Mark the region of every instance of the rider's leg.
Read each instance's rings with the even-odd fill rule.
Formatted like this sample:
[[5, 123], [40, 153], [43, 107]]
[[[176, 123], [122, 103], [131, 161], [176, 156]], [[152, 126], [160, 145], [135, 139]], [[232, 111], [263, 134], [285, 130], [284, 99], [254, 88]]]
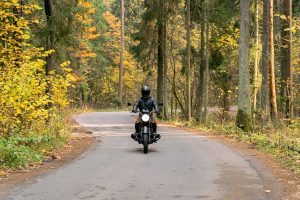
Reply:
[[140, 128], [141, 120], [141, 116], [139, 116], [136, 121], [135, 124], [135, 129], [136, 133], [140, 133]]
[[157, 124], [155, 119], [152, 115], [152, 120], [151, 124], [152, 122], [152, 127], [153, 133], [157, 133]]
[[161, 135], [157, 133], [157, 124], [154, 118], [152, 118], [152, 125], [153, 133], [157, 141], [158, 140], [159, 140], [161, 136], [159, 136]]
[[140, 123], [135, 123], [135, 133], [139, 133], [140, 131]]
[[157, 133], [157, 124], [152, 122], [153, 133]]
[[139, 116], [135, 123], [135, 133], [131, 134], [131, 138], [135, 140], [137, 140], [137, 134], [141, 133], [140, 132], [140, 125], [141, 119]]

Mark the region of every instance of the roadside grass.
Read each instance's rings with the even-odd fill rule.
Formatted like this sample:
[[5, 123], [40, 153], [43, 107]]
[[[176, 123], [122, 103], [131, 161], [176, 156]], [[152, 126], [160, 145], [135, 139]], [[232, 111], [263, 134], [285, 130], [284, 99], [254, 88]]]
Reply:
[[61, 113], [56, 115], [46, 124], [41, 125], [39, 124], [35, 125], [32, 129], [21, 132], [15, 133], [11, 133], [9, 137], [4, 137], [0, 136], [0, 169], [4, 170], [13, 169], [20, 169], [25, 168], [34, 163], [39, 163], [48, 157], [55, 151], [59, 150], [61, 148], [66, 144], [70, 137], [68, 124], [66, 121], [65, 114]]
[[282, 125], [275, 128], [269, 124], [265, 124], [263, 128], [258, 126], [251, 132], [244, 132], [235, 125], [234, 117], [223, 123], [219, 123], [221, 120], [216, 117], [216, 115], [210, 114], [206, 125], [200, 124], [194, 120], [188, 122], [178, 119], [162, 120], [162, 121], [181, 127], [191, 128], [191, 129], [204, 131], [206, 133], [210, 135], [220, 135], [235, 139], [241, 142], [249, 144], [253, 146], [260, 151], [270, 154], [283, 164], [300, 176], [300, 118], [296, 119], [291, 122], [289, 126], [284, 126]]

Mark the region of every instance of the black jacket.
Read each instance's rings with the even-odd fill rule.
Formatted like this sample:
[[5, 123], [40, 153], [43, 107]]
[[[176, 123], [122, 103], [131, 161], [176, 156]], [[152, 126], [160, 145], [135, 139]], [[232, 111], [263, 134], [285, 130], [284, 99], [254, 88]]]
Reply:
[[150, 112], [154, 110], [154, 112], [159, 112], [158, 106], [154, 100], [153, 97], [149, 97], [145, 98], [141, 97], [142, 98], [139, 98], [137, 102], [134, 104], [132, 112], [137, 112], [138, 108], [141, 113], [145, 112]]

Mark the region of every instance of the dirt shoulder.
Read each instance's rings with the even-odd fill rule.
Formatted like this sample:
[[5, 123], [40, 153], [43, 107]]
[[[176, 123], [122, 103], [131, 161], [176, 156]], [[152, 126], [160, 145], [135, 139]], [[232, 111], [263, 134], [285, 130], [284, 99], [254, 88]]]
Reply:
[[263, 152], [256, 149], [254, 145], [245, 143], [233, 138], [228, 137], [220, 135], [215, 135], [207, 133], [204, 131], [174, 125], [174, 124], [164, 122], [160, 122], [161, 125], [172, 127], [197, 134], [206, 136], [211, 139], [215, 140], [241, 153], [249, 163], [254, 164], [256, 158], [276, 177], [276, 181], [283, 187], [281, 192], [283, 196], [280, 200], [300, 200], [300, 179], [296, 176], [294, 172], [293, 172], [285, 166], [281, 164], [279, 160], [278, 160], [272, 155]]
[[0, 193], [4, 192], [16, 185], [27, 181], [38, 176], [46, 173], [52, 170], [54, 170], [68, 163], [74, 159], [86, 150], [96, 141], [94, 136], [89, 132], [87, 131], [73, 120], [72, 119], [71, 126], [71, 138], [69, 142], [58, 152], [53, 152], [44, 162], [37, 164], [31, 165], [28, 169], [16, 170], [4, 171], [0, 172]]

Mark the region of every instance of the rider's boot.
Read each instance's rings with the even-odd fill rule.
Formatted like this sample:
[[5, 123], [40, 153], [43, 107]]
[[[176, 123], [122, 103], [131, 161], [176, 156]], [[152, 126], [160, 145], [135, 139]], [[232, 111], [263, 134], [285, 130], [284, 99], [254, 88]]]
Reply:
[[139, 134], [140, 126], [139, 128], [139, 123], [136, 123], [135, 126], [135, 130], [136, 132], [132, 134], [131, 133], [131, 138], [136, 141], [138, 141], [138, 136], [137, 135]]
[[156, 141], [155, 142], [161, 138], [160, 134], [157, 133], [157, 124], [156, 123], [152, 123], [153, 133], [154, 137]]

